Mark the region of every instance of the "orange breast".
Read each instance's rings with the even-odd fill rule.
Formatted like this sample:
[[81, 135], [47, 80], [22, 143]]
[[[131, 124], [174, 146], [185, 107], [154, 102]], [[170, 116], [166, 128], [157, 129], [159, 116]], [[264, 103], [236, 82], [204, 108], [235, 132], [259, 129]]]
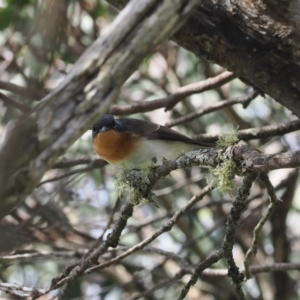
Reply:
[[123, 133], [113, 130], [108, 131], [103, 133], [98, 133], [94, 140], [94, 148], [98, 155], [110, 163], [117, 164], [121, 162], [128, 157], [135, 151], [138, 146], [138, 137], [129, 134]]

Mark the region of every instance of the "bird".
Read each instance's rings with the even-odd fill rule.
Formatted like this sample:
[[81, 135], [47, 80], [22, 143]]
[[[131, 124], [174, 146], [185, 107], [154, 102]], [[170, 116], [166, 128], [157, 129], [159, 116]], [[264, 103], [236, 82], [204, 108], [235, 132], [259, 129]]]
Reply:
[[116, 119], [112, 114], [105, 114], [92, 128], [92, 134], [94, 149], [97, 154], [109, 163], [118, 167], [129, 169], [134, 168], [148, 162], [161, 164], [164, 159], [170, 160], [175, 158], [186, 152], [196, 150], [200, 148], [207, 148], [211, 146], [197, 141], [175, 131], [165, 126], [138, 119], [128, 118], [120, 118]]

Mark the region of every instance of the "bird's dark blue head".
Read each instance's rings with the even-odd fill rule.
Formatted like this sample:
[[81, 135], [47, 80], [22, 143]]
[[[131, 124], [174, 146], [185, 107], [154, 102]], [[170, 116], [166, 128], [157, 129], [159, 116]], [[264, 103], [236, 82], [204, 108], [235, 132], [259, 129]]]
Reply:
[[113, 115], [109, 114], [105, 114], [97, 123], [96, 122], [92, 128], [92, 135], [93, 139], [95, 138], [98, 133], [103, 133], [113, 129], [115, 130], [119, 130], [120, 125], [117, 120], [114, 119]]

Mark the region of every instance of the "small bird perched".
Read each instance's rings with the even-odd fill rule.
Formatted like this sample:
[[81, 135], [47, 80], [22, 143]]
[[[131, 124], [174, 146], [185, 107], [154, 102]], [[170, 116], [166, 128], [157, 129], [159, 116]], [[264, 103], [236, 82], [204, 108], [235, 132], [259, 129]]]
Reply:
[[162, 163], [163, 158], [168, 159], [173, 159], [185, 152], [196, 150], [200, 148], [208, 148], [208, 146], [190, 138], [164, 126], [150, 122], [137, 119], [125, 118], [115, 119], [113, 115], [109, 114], [105, 114], [92, 128], [92, 133], [94, 148], [98, 155], [111, 164], [121, 167], [130, 168], [138, 166], [143, 163], [147, 162]]

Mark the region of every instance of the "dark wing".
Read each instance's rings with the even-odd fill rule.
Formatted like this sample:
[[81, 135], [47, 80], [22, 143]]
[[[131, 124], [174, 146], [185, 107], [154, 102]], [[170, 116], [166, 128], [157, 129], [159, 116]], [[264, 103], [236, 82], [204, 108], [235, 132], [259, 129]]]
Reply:
[[121, 119], [117, 119], [117, 123], [121, 125], [118, 129], [118, 130], [126, 132], [132, 132], [137, 135], [143, 137], [147, 137], [157, 130], [159, 129], [160, 125], [138, 119], [120, 118]]
[[190, 138], [171, 129], [167, 127], [160, 125], [158, 129], [152, 132], [148, 137], [148, 139], [153, 140], [158, 139], [162, 140], [177, 141], [183, 142], [189, 144], [197, 145], [202, 146], [207, 146], [203, 144], [202, 144], [197, 141]]
[[133, 132], [137, 135], [144, 137], [150, 140], [159, 140], [178, 141], [183, 142], [189, 144], [198, 145], [204, 147], [211, 147], [211, 145], [202, 143], [192, 139], [173, 130], [167, 127], [149, 122], [136, 119], [129, 119], [123, 118], [117, 120], [122, 122], [121, 123], [124, 130], [125, 131]]

